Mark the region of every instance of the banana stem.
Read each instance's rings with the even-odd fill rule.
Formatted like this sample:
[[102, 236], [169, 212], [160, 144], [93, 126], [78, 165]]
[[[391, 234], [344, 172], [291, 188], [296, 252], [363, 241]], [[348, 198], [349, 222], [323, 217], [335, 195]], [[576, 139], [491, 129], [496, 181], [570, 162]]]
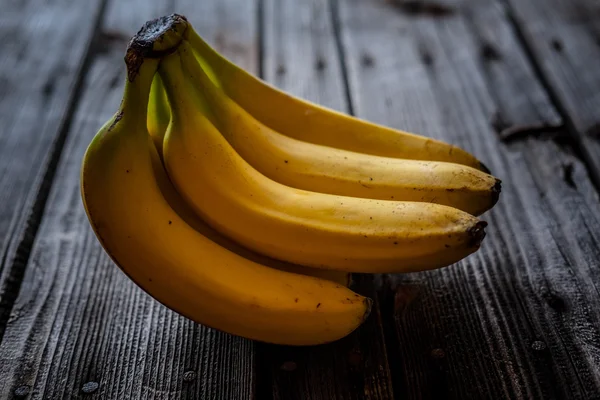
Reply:
[[[216, 68], [220, 69], [222, 73], [226, 63], [231, 63], [221, 55], [205, 41], [200, 36], [190, 24], [185, 33], [185, 40], [189, 42], [194, 50], [195, 55], [200, 59], [201, 64], [204, 60], [206, 64], [209, 64]], [[211, 70], [209, 74], [216, 85], [220, 86], [218, 82], [219, 80]], [[202, 56], [199, 54], [201, 53], [195, 49], [202, 49]], [[202, 59], [207, 57], [207, 61]]]
[[[127, 69], [127, 78], [119, 111], [115, 116], [113, 124], [117, 123], [123, 116], [124, 112], [132, 112], [136, 114], [138, 120], [144, 123], [144, 129], [139, 131], [145, 132], [147, 128], [148, 108], [154, 105], [149, 104], [150, 92], [154, 88], [154, 94], [159, 96], [162, 91], [159, 78], [153, 86], [153, 82], [161, 59], [178, 47], [182, 42], [189, 25], [186, 18], [177, 14], [173, 14], [148, 21], [132, 38], [128, 45], [125, 57], [125, 61]], [[153, 117], [164, 118], [164, 115], [153, 115]]]
[[190, 42], [184, 40], [180, 45], [178, 49], [180, 53], [181, 65], [185, 76], [190, 78], [190, 81], [199, 86], [194, 87], [194, 96], [199, 101], [203, 114], [220, 130], [222, 134], [228, 137], [227, 121], [223, 119], [223, 104], [230, 100], [219, 85], [211, 76], [210, 66], [204, 67], [206, 63], [199, 57], [195, 56], [193, 48]]
[[201, 94], [208, 96], [210, 100], [219, 101], [223, 94], [217, 83], [215, 83], [215, 78], [211, 78], [211, 74], [210, 67], [200, 57], [196, 57], [192, 46], [188, 41], [184, 41], [179, 45], [179, 50], [181, 53], [181, 63], [185, 71], [192, 77], [192, 81], [199, 82], [203, 90]]
[[[159, 59], [148, 58], [141, 61], [140, 65], [136, 66], [136, 70], [135, 74], [129, 73], [130, 65], [127, 65], [128, 71], [128, 79], [126, 80], [123, 97], [119, 110], [119, 113], [115, 122], [121, 119], [125, 113], [134, 113], [140, 124], [146, 126], [147, 111], [152, 81], [158, 67]], [[134, 130], [131, 132], [136, 132], [139, 130]]]
[[170, 109], [162, 80], [159, 73], [155, 73], [151, 88], [148, 108], [147, 125], [148, 131], [153, 140], [159, 154], [162, 159], [162, 152], [164, 136], [170, 121]]
[[204, 112], [208, 113], [209, 109], [204, 98], [194, 86], [196, 84], [185, 76], [183, 66], [183, 59], [185, 56], [181, 53], [186, 50], [185, 46], [180, 46], [176, 51], [162, 59], [158, 68], [158, 73], [161, 77], [171, 111], [171, 123], [176, 124], [194, 116], [188, 113], [188, 110], [196, 110], [200, 107]]

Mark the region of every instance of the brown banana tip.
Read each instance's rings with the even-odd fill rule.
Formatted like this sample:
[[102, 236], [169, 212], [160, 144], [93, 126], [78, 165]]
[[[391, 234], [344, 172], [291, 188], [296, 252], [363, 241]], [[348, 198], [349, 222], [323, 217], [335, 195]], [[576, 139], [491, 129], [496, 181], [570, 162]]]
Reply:
[[496, 204], [499, 198], [501, 191], [502, 187], [501, 186], [502, 181], [500, 179], [496, 179], [496, 180], [494, 184], [491, 189], [492, 197], [493, 204]]
[[491, 171], [490, 170], [483, 162], [479, 162], [480, 166], [480, 169], [484, 172], [491, 175]]
[[373, 301], [371, 298], [365, 297], [364, 302], [366, 306], [366, 308], [365, 313], [364, 313], [362, 318], [362, 322], [365, 322], [368, 318], [370, 314], [372, 309]]
[[486, 221], [479, 221], [467, 231], [469, 238], [469, 246], [479, 248], [486, 235], [485, 229], [488, 224]]
[[146, 22], [134, 36], [130, 40], [127, 47], [125, 59], [129, 81], [133, 81], [137, 75], [140, 67], [146, 58], [161, 58], [176, 50], [188, 26], [187, 18], [182, 15], [176, 14], [170, 14], [170, 15], [159, 17]]

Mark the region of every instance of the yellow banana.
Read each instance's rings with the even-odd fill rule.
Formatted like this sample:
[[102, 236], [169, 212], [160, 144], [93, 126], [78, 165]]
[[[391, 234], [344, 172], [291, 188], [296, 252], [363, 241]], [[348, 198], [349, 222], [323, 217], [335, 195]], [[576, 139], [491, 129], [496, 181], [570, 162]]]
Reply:
[[[218, 232], [202, 220], [181, 197], [169, 180], [162, 182], [161, 189], [165, 198], [180, 217], [196, 230], [211, 240], [243, 257], [258, 263], [285, 271], [327, 279], [345, 286], [350, 286], [350, 274], [345, 272], [312, 268], [292, 264], [273, 259], [251, 251]], [[161, 158], [153, 161], [158, 163], [154, 168], [162, 168], [162, 143], [166, 129], [170, 120], [170, 112], [167, 99], [159, 74], [154, 74], [150, 95], [147, 121], [148, 131]]]
[[[429, 202], [451, 206], [475, 215], [480, 215], [494, 206], [498, 200], [501, 187], [500, 181], [489, 174], [465, 165], [447, 162], [411, 160], [377, 156], [333, 148], [302, 141], [283, 135], [262, 124], [230, 98], [216, 86], [197, 61], [192, 51], [182, 53], [186, 69], [191, 70], [198, 79], [196, 83], [208, 106], [207, 116], [226, 138], [232, 146], [247, 162], [264, 175], [287, 186], [323, 193], [386, 200]], [[279, 104], [271, 113], [278, 113]], [[183, 42], [180, 46], [189, 46], [188, 42]]]
[[155, 145], [159, 155], [162, 157], [162, 149], [164, 134], [170, 120], [170, 110], [162, 82], [159, 74], [155, 74], [152, 82], [148, 105], [148, 114], [147, 129]]
[[460, 148], [442, 141], [408, 132], [383, 126], [345, 114], [291, 95], [258, 78], [231, 62], [206, 43], [190, 25], [184, 36], [190, 41], [205, 70], [232, 100], [263, 124], [284, 135], [303, 141], [356, 152], [381, 156], [408, 159], [432, 161], [443, 161], [466, 165], [486, 172], [490, 172], [482, 163], [471, 154]]
[[97, 132], [84, 155], [81, 172], [81, 195], [89, 221], [102, 245], [117, 265], [138, 285], [166, 306], [199, 323], [233, 334], [265, 342], [294, 345], [314, 345], [336, 340], [355, 330], [364, 320], [370, 311], [371, 301], [342, 286], [327, 280], [273, 269], [243, 258], [210, 240], [187, 224], [171, 207], [161, 190], [168, 181], [147, 129], [148, 100], [152, 79], [159, 60], [146, 57], [161, 53], [175, 45], [186, 25], [184, 20], [175, 15], [149, 22], [130, 43], [126, 56], [128, 73], [122, 102], [118, 112]]
[[285, 262], [268, 257], [249, 250], [236, 242], [221, 234], [201, 219], [180, 196], [173, 186], [169, 178], [164, 173], [163, 164], [156, 151], [156, 157], [152, 157], [153, 166], [157, 171], [157, 175], [160, 179], [159, 183], [163, 196], [167, 201], [172, 209], [189, 225], [198, 232], [219, 245], [251, 261], [273, 268], [298, 274], [302, 274], [329, 280], [345, 286], [349, 286], [351, 281], [351, 274], [344, 272], [306, 267]]
[[161, 60], [159, 70], [171, 108], [171, 119], [163, 144], [163, 156], [165, 167], [176, 189], [202, 219], [219, 231], [251, 250], [281, 260], [306, 266], [354, 272], [405, 272], [443, 267], [460, 260], [478, 249], [485, 235], [485, 222], [460, 210], [439, 204], [366, 199], [313, 192], [289, 187], [269, 179], [251, 167], [232, 147], [205, 115], [206, 106], [195, 82], [194, 71], [183, 70], [182, 54], [190, 49], [182, 44], [176, 51]]

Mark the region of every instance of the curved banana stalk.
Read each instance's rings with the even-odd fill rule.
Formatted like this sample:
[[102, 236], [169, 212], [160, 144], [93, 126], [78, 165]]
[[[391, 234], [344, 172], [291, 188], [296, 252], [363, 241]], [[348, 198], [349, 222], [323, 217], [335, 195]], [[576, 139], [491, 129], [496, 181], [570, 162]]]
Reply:
[[149, 100], [148, 109], [148, 118], [147, 125], [148, 131], [162, 160], [162, 153], [164, 134], [168, 126], [170, 119], [170, 109], [162, 81], [159, 74], [155, 74], [152, 83]]

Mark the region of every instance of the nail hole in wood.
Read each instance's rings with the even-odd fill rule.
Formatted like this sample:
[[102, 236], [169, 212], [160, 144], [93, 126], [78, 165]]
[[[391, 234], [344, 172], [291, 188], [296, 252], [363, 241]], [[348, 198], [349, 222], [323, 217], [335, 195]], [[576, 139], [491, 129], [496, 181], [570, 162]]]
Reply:
[[287, 372], [291, 372], [297, 369], [297, 365], [295, 362], [291, 361], [285, 361], [280, 367], [280, 369]]
[[548, 305], [553, 309], [557, 311], [561, 312], [566, 310], [566, 305], [563, 299], [559, 296], [553, 293], [545, 293], [544, 297]]
[[96, 382], [85, 382], [82, 388], [82, 392], [88, 394], [89, 394], [93, 393], [97, 391], [99, 387], [99, 384]]
[[562, 43], [559, 39], [555, 38], [554, 37], [551, 41], [551, 45], [553, 49], [557, 52], [562, 52], [563, 48], [563, 44]]
[[361, 57], [361, 64], [365, 67], [370, 67], [374, 65], [374, 61], [373, 57], [369, 54], [365, 53], [363, 53]]
[[48, 80], [44, 85], [42, 89], [42, 92], [45, 97], [49, 97], [54, 91], [55, 84], [54, 80]]
[[26, 385], [22, 385], [22, 386], [17, 387], [14, 392], [14, 396], [20, 398], [26, 397], [29, 393], [30, 391], [30, 387]]
[[533, 342], [531, 346], [532, 350], [539, 352], [544, 351], [547, 347], [545, 343], [541, 341], [537, 340]]
[[426, 65], [428, 66], [432, 66], [434, 62], [434, 59], [432, 55], [429, 51], [425, 50], [422, 50], [420, 53], [422, 62]]
[[443, 349], [439, 348], [436, 348], [431, 351], [431, 357], [435, 359], [441, 359], [445, 357], [445, 353]]
[[484, 43], [484, 44], [481, 49], [481, 53], [483, 58], [488, 61], [496, 61], [501, 59], [502, 58], [499, 52], [492, 44], [488, 43]]
[[183, 381], [186, 382], [193, 382], [196, 378], [197, 375], [195, 371], [191, 370], [187, 370], [189, 371], [185, 371], [183, 375]]
[[326, 62], [323, 58], [319, 57], [316, 62], [315, 67], [318, 71], [323, 71], [326, 67]]

